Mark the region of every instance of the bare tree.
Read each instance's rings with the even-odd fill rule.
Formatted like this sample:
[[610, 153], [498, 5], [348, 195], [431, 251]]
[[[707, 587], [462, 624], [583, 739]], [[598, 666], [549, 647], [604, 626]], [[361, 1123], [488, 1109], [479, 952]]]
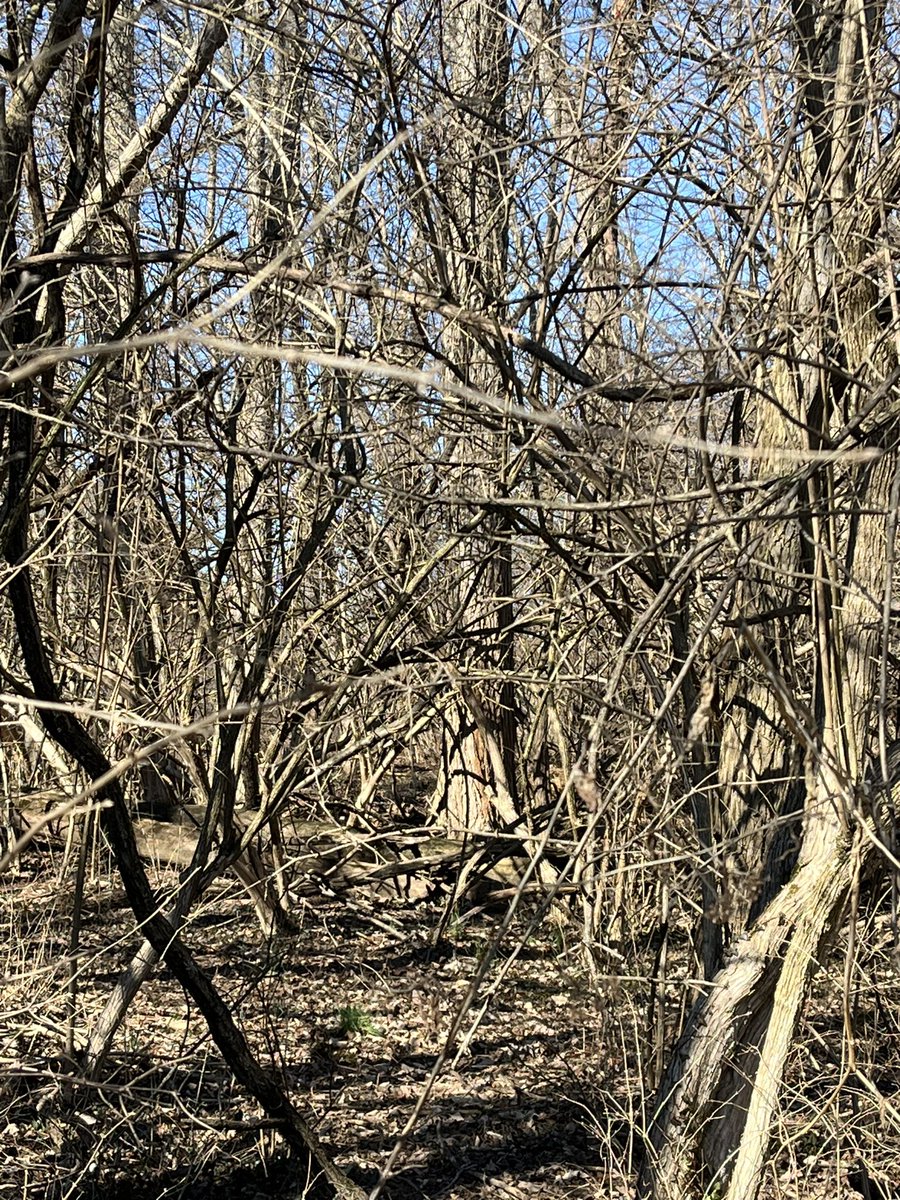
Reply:
[[[269, 933], [292, 928], [292, 905], [322, 883], [284, 844], [305, 821], [326, 824], [346, 863], [363, 842], [376, 847], [378, 883], [402, 872], [408, 831], [450, 834], [456, 874], [437, 932], [472, 877], [513, 846], [518, 870], [505, 931], [526, 895], [564, 920], [574, 895], [592, 978], [648, 978], [646, 1020], [630, 1036], [655, 1086], [640, 1188], [653, 1196], [755, 1195], [809, 978], [884, 857], [896, 699], [891, 678], [897, 434], [895, 36], [890, 6], [612, 5], [590, 15], [564, 3], [406, 2], [376, 14], [350, 6], [214, 11], [57, 7], [15, 12], [0, 129], [0, 282], [5, 360], [0, 384], [6, 620], [3, 663], [9, 785], [63, 793], [67, 813], [96, 790], [106, 804], [98, 816], [145, 940], [91, 1032], [82, 1065], [96, 1076], [134, 994], [163, 959], [201, 1010], [236, 1077], [277, 1120], [327, 1194], [357, 1194], [267, 1072], [190, 951], [191, 909], [225, 871], [235, 870]], [[191, 826], [185, 871], [161, 908], [138, 852], [134, 823], [149, 813]], [[385, 784], [400, 761], [422, 774], [410, 816]]]

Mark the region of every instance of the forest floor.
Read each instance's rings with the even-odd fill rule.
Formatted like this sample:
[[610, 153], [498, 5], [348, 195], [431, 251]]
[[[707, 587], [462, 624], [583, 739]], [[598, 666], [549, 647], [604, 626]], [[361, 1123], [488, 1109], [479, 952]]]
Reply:
[[[119, 1033], [101, 1085], [87, 1088], [63, 1068], [67, 950], [72, 904], [54, 878], [24, 876], [4, 883], [3, 916], [7, 951], [0, 1014], [0, 1197], [90, 1196], [105, 1200], [155, 1200], [164, 1196], [246, 1198], [287, 1195], [290, 1167], [280, 1157], [280, 1141], [253, 1101], [235, 1085], [199, 1017], [165, 968], [141, 991]], [[442, 904], [322, 899], [305, 904], [296, 934], [266, 940], [248, 903], [226, 882], [208, 893], [191, 920], [187, 941], [233, 1010], [263, 1064], [275, 1069], [348, 1175], [371, 1188], [445, 1044], [451, 1021], [502, 919], [502, 906], [466, 920], [454, 918], [436, 945], [432, 944], [443, 913]], [[614, 1191], [608, 1185], [629, 1155], [630, 1129], [624, 1120], [609, 1124], [609, 1097], [627, 1092], [625, 1067], [608, 1034], [614, 997], [589, 986], [575, 952], [561, 954], [561, 935], [540, 933], [520, 953], [470, 1038], [475, 1007], [384, 1192], [387, 1198], [626, 1196], [627, 1170]], [[123, 893], [100, 880], [87, 889], [76, 1009], [81, 1040], [138, 943]], [[490, 979], [516, 941], [514, 929], [495, 960]], [[594, 1112], [599, 1095], [605, 1095], [602, 1130]]]
[[[140, 992], [119, 1032], [101, 1084], [87, 1086], [64, 1065], [70, 896], [54, 876], [29, 870], [3, 881], [0, 912], [6, 950], [0, 1006], [0, 1198], [85, 1197], [95, 1200], [161, 1200], [162, 1196], [243, 1200], [296, 1194], [278, 1136], [252, 1100], [235, 1085], [198, 1015], [165, 969]], [[371, 1189], [446, 1043], [451, 1022], [499, 928], [504, 906], [452, 918], [434, 945], [444, 912], [442, 903], [325, 898], [306, 903], [293, 936], [265, 939], [248, 904], [226, 880], [208, 893], [191, 919], [186, 940], [231, 1006], [260, 1060], [275, 1071], [349, 1176]], [[385, 1200], [506, 1200], [599, 1197], [618, 1200], [632, 1194], [637, 1118], [653, 1080], [633, 1048], [648, 1018], [649, 988], [645, 980], [589, 979], [573, 936], [547, 921], [508, 964], [528, 916], [525, 912], [501, 944], [486, 973], [487, 1007], [474, 1006], [384, 1190]], [[858, 1089], [841, 1088], [841, 1023], [825, 1005], [802, 1029], [776, 1155], [764, 1191], [773, 1200], [847, 1196], [856, 1152], [841, 1140], [840, 1126], [851, 1121], [864, 1140], [869, 1163], [886, 1178], [899, 1160], [896, 1122]], [[87, 887], [74, 1007], [81, 1040], [139, 943], [123, 892], [100, 877]], [[882, 1028], [882, 1044], [894, 1062], [900, 1053]], [[881, 1080], [900, 1079], [893, 1067]]]

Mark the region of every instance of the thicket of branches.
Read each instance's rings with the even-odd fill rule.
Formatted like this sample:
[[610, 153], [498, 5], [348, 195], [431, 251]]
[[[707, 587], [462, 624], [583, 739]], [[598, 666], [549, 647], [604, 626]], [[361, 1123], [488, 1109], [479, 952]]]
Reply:
[[[892, 4], [579, 4], [461, 0], [379, 6], [262, 4], [204, 9], [63, 0], [47, 8], [9, 2], [0, 130], [0, 270], [3, 610], [3, 776], [13, 845], [41, 805], [61, 804], [86, 834], [65, 885], [83, 893], [91, 821], [100, 821], [145, 942], [75, 1067], [97, 1077], [130, 999], [161, 956], [199, 1008], [235, 1077], [277, 1121], [325, 1195], [363, 1194], [327, 1159], [304, 1117], [261, 1065], [191, 948], [190, 909], [225, 870], [237, 867], [268, 930], [290, 931], [298, 875], [284, 846], [292, 822], [317, 820], [391, 848], [423, 828], [455, 840], [455, 896], [513, 846], [519, 887], [509, 902], [577, 928], [587, 972], [648, 978], [647, 1026], [630, 1034], [659, 1094], [632, 1115], [646, 1133], [638, 1187], [652, 1196], [753, 1198], [761, 1183], [795, 1032], [816, 964], [843, 937], [847, 966], [829, 1001], [841, 1015], [842, 1074], [879, 1101], [878, 1072], [858, 1055], [853, 1013], [859, 921], [875, 912], [894, 853], [891, 744], [897, 735], [893, 577], [898, 484], [897, 38]], [[147, 878], [131, 818], [171, 821], [189, 805], [200, 826], [191, 866], [162, 905]]]

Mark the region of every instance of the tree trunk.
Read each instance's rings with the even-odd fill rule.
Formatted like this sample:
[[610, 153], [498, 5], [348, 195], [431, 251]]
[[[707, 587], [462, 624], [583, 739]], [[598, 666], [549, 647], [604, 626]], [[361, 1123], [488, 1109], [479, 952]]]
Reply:
[[119, 780], [111, 774], [111, 766], [77, 718], [58, 706], [61, 698], [51, 670], [30, 585], [27, 537], [28, 503], [27, 482], [31, 460], [31, 423], [21, 397], [16, 441], [10, 442], [16, 450], [14, 469], [10, 469], [6, 511], [20, 514], [10, 527], [4, 554], [8, 563], [16, 568], [8, 588], [21, 651], [36, 697], [57, 707], [41, 710], [42, 720], [51, 738], [82, 767], [92, 781], [107, 779], [97, 796], [110, 802], [101, 815], [102, 827], [109, 841], [132, 909], [155, 954], [162, 958], [202, 1012], [212, 1036], [237, 1080], [258, 1100], [266, 1112], [280, 1123], [286, 1138], [300, 1156], [299, 1175], [312, 1181], [309, 1195], [348, 1197], [360, 1200], [366, 1195], [329, 1160], [313, 1131], [282, 1090], [273, 1076], [259, 1067], [229, 1009], [159, 908], [138, 855], [134, 833]]
[[[442, 51], [454, 95], [461, 101], [451, 123], [451, 136], [443, 140], [439, 186], [447, 215], [438, 268], [455, 300], [464, 307], [491, 317], [505, 296], [508, 251], [509, 173], [504, 131], [510, 63], [509, 18], [504, 0], [456, 0], [445, 15]], [[448, 833], [490, 829], [509, 817], [516, 800], [516, 702], [514, 672], [512, 528], [502, 513], [489, 519], [486, 536], [473, 541], [461, 570], [461, 596], [471, 589], [463, 620], [487, 650], [466, 664], [486, 676], [481, 684], [464, 689], [484, 711], [477, 717], [463, 695], [445, 712], [442, 766], [436, 796], [445, 809]], [[509, 393], [503, 369], [506, 351], [503, 341], [447, 323], [442, 339], [444, 353], [456, 376], [469, 387], [492, 397]], [[487, 495], [504, 487], [508, 449], [506, 433], [485, 432], [476, 419], [458, 438], [454, 458], [473, 492]]]
[[[756, 565], [762, 553], [766, 566], [763, 587], [748, 587], [736, 644], [758, 672], [758, 683], [740, 698], [746, 710], [726, 734], [723, 756], [723, 807], [754, 823], [751, 794], [735, 782], [747, 771], [753, 788], [775, 787], [772, 815], [783, 815], [793, 788], [800, 787], [796, 763], [802, 753], [808, 765], [799, 851], [793, 876], [780, 887], [773, 855], [761, 856], [771, 877], [762, 881], [768, 901], [694, 1008], [658, 1094], [642, 1188], [661, 1200], [689, 1200], [708, 1188], [727, 1189], [727, 1200], [752, 1200], [758, 1189], [789, 1050], [816, 958], [830, 943], [853, 881], [875, 851], [859, 821], [867, 742], [871, 736], [878, 674], [878, 615], [888, 581], [884, 542], [898, 449], [894, 392], [882, 386], [896, 368], [895, 350], [876, 322], [877, 295], [861, 264], [871, 247], [858, 231], [878, 228], [880, 203], [863, 186], [868, 149], [878, 130], [860, 125], [868, 80], [862, 62], [880, 36], [879, 15], [870, 10], [863, 30], [854, 0], [847, 0], [839, 19], [799, 2], [794, 9], [808, 123], [801, 152], [808, 196], [819, 200], [797, 210], [784, 268], [779, 272], [786, 311], [800, 313], [789, 348], [768, 377], [767, 389], [781, 418], [759, 421], [759, 441], [774, 448], [767, 474], [778, 464], [777, 447], [800, 444], [813, 455], [823, 446], [842, 445], [848, 414], [860, 440], [877, 439], [874, 461], [807, 467], [766, 515], [775, 532], [751, 531], [744, 553]], [[812, 706], [799, 698], [792, 661], [797, 638], [758, 607], [786, 604], [810, 615], [816, 672]], [[875, 427], [876, 416], [888, 418], [886, 430]]]

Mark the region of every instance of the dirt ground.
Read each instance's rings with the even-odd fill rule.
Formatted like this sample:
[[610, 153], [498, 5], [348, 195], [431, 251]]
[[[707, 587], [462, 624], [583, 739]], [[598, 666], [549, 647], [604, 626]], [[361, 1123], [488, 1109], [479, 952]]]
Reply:
[[[38, 877], [6, 882], [3, 907], [8, 955], [0, 1016], [2, 1091], [0, 1111], [0, 1196], [82, 1195], [139, 1200], [168, 1196], [260, 1197], [285, 1195], [291, 1170], [281, 1157], [279, 1139], [252, 1101], [234, 1085], [199, 1017], [164, 968], [138, 995], [121, 1030], [101, 1085], [86, 1088], [65, 1070], [66, 955], [71, 903], [54, 880]], [[276, 1070], [342, 1166], [361, 1184], [372, 1186], [423, 1087], [461, 1001], [502, 917], [502, 908], [452, 921], [437, 945], [431, 944], [443, 912], [441, 904], [328, 899], [306, 904], [297, 935], [265, 940], [247, 902], [227, 882], [207, 896], [190, 923], [188, 942], [233, 1008], [262, 1062]], [[608, 1038], [610, 999], [589, 985], [574, 952], [560, 955], [561, 935], [535, 937], [519, 956], [473, 1030], [476, 1005], [406, 1145], [386, 1197], [592, 1196], [610, 1175], [609, 1149], [618, 1142], [623, 1162], [631, 1136], [625, 1121], [598, 1129], [595, 1098], [607, 1089], [621, 1095], [626, 1071]], [[99, 881], [88, 889], [76, 1004], [81, 1038], [138, 943], [122, 893]], [[504, 961], [502, 949], [487, 981]]]
[[[0, 1022], [0, 1197], [144, 1200], [185, 1196], [240, 1200], [300, 1194], [277, 1135], [253, 1101], [234, 1084], [200, 1018], [164, 968], [139, 994], [120, 1033], [101, 1083], [87, 1087], [64, 1059], [71, 896], [52, 872], [27, 866], [21, 876], [3, 880], [2, 915], [6, 952]], [[276, 1071], [347, 1174], [368, 1188], [373, 1187], [447, 1040], [451, 1022], [500, 926], [504, 905], [452, 917], [435, 945], [444, 903], [323, 898], [305, 904], [296, 935], [266, 940], [238, 887], [225, 881], [207, 895], [190, 922], [187, 941], [232, 1007], [261, 1061]], [[646, 980], [589, 979], [577, 946], [577, 931], [545, 923], [509, 964], [524, 927], [527, 912], [509, 930], [486, 973], [485, 984], [382, 1193], [391, 1200], [630, 1197], [642, 1109], [653, 1081], [639, 1048], [650, 996]], [[779, 1199], [859, 1194], [850, 1185], [860, 1149], [877, 1177], [888, 1182], [900, 1159], [900, 1121], [884, 1093], [900, 1089], [900, 1039], [894, 1015], [862, 1007], [860, 1033], [885, 1061], [878, 1080], [882, 1103], [846, 1076], [843, 1023], [832, 1002], [839, 954], [817, 983], [820, 1003], [801, 1031], [765, 1195]], [[116, 978], [139, 944], [122, 892], [100, 876], [87, 889], [74, 1008], [79, 1041], [89, 1029]]]

